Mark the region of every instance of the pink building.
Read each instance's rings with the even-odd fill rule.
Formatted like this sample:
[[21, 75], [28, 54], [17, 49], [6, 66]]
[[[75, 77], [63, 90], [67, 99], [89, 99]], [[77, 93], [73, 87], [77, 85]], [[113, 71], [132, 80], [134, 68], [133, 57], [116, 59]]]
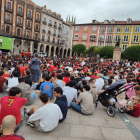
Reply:
[[[74, 25], [73, 38], [73, 45], [78, 44], [84, 44], [88, 49], [91, 45], [93, 46], [97, 46], [101, 47], [106, 46], [113, 46], [113, 39], [115, 26], [114, 23], [115, 25], [115, 20], [111, 20], [111, 21], [106, 20], [103, 22], [99, 22], [95, 20], [93, 20], [92, 23], [84, 24], [76, 24]], [[97, 38], [92, 42], [90, 40], [90, 36], [93, 35]]]

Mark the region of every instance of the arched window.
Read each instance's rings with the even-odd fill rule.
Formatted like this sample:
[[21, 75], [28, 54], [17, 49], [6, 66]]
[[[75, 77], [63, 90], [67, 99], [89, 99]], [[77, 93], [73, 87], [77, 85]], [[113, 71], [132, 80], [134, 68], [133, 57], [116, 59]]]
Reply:
[[10, 26], [6, 26], [6, 33], [8, 33], [9, 35], [10, 31]]
[[20, 36], [20, 29], [17, 29], [17, 36]]
[[31, 37], [30, 36], [30, 32], [28, 30], [27, 32], [27, 38]]
[[36, 30], [38, 30], [38, 24], [36, 24]]
[[38, 37], [38, 34], [36, 32], [35, 34], [35, 38], [37, 41]]

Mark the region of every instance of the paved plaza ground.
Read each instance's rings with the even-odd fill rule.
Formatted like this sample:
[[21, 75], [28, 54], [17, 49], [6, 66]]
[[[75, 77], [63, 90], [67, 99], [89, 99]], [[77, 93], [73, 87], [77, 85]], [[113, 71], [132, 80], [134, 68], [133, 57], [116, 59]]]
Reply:
[[[116, 109], [116, 115], [113, 117], [109, 117], [106, 112], [106, 108], [104, 108], [100, 103], [97, 108], [96, 107], [93, 115], [86, 116], [81, 114], [80, 114], [71, 108], [68, 109], [68, 112], [66, 120], [58, 125], [57, 129], [56, 127], [52, 132], [45, 133], [42, 133], [38, 132], [35, 128], [31, 128], [27, 125], [25, 121], [24, 120], [23, 126], [19, 129], [17, 133], [18, 135], [22, 135], [26, 140], [136, 140], [136, 139], [140, 140], [140, 118], [135, 118], [130, 116], [126, 114], [123, 114], [119, 113]], [[34, 102], [31, 106], [28, 106], [25, 108], [30, 109], [34, 106], [38, 106], [39, 107], [42, 105], [38, 97], [39, 96], [37, 96]], [[128, 118], [130, 122], [125, 124], [124, 120]], [[0, 96], [4, 96], [4, 94], [1, 94]], [[53, 101], [54, 100], [50, 101], [53, 102]]]

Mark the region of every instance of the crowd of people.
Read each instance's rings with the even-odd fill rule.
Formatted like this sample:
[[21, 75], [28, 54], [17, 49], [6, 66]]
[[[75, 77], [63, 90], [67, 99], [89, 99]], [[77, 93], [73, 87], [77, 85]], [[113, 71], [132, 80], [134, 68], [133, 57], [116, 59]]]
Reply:
[[[118, 61], [113, 61], [112, 59], [94, 58], [83, 58], [79, 57], [69, 58], [64, 59], [60, 58], [38, 57], [36, 54], [33, 58], [29, 55], [25, 55], [23, 54], [18, 56], [10, 55], [6, 57], [3, 55], [0, 56], [0, 94], [7, 93], [7, 96], [2, 97], [1, 99], [0, 122], [1, 126], [0, 130], [3, 134], [0, 138], [1, 139], [13, 137], [13, 139], [24, 139], [24, 138], [15, 134], [16, 131], [21, 127], [26, 115], [26, 123], [31, 127], [36, 127], [37, 131], [44, 132], [52, 131], [57, 125], [65, 120], [67, 116], [68, 109], [71, 107], [76, 111], [84, 115], [90, 115], [94, 113], [94, 107], [99, 95], [103, 93], [108, 87], [117, 81], [121, 79], [125, 80], [128, 87], [130, 83], [135, 83], [135, 88], [131, 87], [122, 94], [117, 97], [118, 101], [117, 106], [119, 106], [119, 101], [125, 100], [126, 113], [127, 113], [135, 117], [140, 117], [140, 63], [136, 61], [126, 61], [122, 60]], [[35, 100], [36, 96], [38, 96], [42, 105], [41, 107], [34, 106], [28, 111], [25, 106], [30, 106]], [[31, 93], [33, 89], [35, 92]]]

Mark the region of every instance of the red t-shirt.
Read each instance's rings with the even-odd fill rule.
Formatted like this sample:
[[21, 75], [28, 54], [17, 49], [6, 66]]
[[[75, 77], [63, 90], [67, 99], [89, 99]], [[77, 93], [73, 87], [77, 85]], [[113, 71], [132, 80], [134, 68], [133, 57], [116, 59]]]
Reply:
[[50, 68], [50, 72], [53, 72], [54, 66], [50, 65], [49, 64]]
[[26, 67], [20, 67], [20, 71], [22, 74], [22, 76], [24, 76], [25, 68]]
[[98, 79], [98, 77], [94, 75], [92, 75], [88, 77], [92, 78], [93, 77], [96, 79]]
[[4, 135], [0, 136], [0, 140], [25, 140], [22, 136], [15, 134], [11, 134], [13, 135]]
[[21, 52], [21, 56], [24, 56], [24, 52]]
[[135, 117], [139, 117], [140, 115], [140, 104], [137, 104], [137, 105], [133, 107], [133, 109], [132, 113]]
[[27, 57], [29, 57], [31, 53], [29, 52], [27, 52]]
[[5, 78], [0, 76], [0, 92], [2, 92], [3, 88], [4, 81], [5, 82], [8, 80], [6, 79]]
[[17, 125], [21, 122], [22, 118], [21, 112], [20, 110], [23, 105], [25, 105], [25, 104], [27, 100], [26, 98], [23, 98], [15, 96], [4, 96], [6, 97], [2, 97], [1, 100], [1, 105], [0, 120], [0, 124], [2, 124], [2, 120], [5, 116], [10, 115], [11, 115], [15, 116], [16, 120], [16, 125]]

